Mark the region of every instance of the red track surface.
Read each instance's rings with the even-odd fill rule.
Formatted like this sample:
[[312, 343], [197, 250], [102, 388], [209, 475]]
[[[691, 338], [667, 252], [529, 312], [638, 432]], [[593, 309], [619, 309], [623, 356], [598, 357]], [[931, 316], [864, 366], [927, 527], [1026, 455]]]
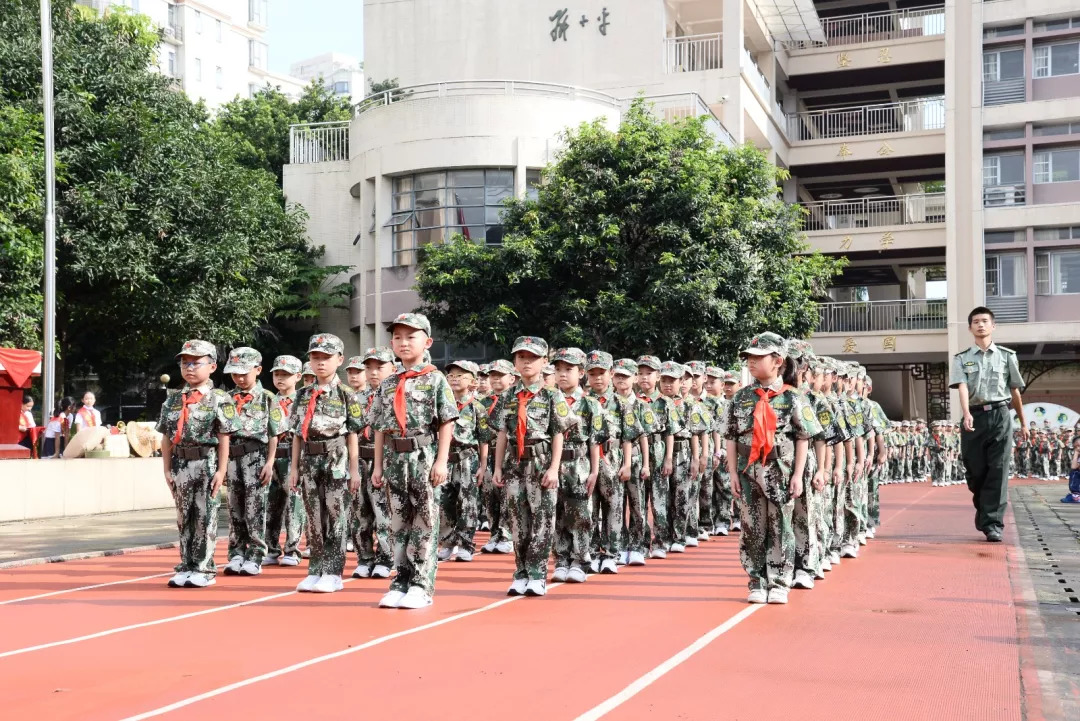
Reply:
[[[1004, 546], [979, 542], [966, 489], [916, 485], [883, 487], [883, 528], [857, 560], [846, 560], [812, 591], [794, 591], [788, 607], [760, 607], [696, 652], [673, 659], [670, 670], [624, 695], [622, 690], [747, 608], [745, 578], [737, 558], [737, 537], [713, 540], [685, 554], [578, 585], [553, 586], [547, 598], [504, 601], [513, 563], [508, 557], [480, 556], [472, 564], [442, 564], [434, 606], [420, 612], [376, 609], [385, 581], [350, 581], [344, 591], [331, 595], [291, 594], [304, 569], [270, 567], [258, 578], [221, 578], [213, 589], [167, 589], [165, 576], [5, 604], [13, 599], [168, 572], [176, 551], [161, 551], [0, 571], [0, 685], [4, 719], [123, 719], [180, 704], [160, 718], [323, 719], [576, 719], [616, 696], [606, 719], [769, 719], [1009, 721], [1021, 719], [1020, 647]], [[2, 657], [3, 653], [84, 636], [91, 638]], [[138, 625], [201, 612], [197, 615], [147, 626]], [[343, 655], [288, 669], [339, 651]]]

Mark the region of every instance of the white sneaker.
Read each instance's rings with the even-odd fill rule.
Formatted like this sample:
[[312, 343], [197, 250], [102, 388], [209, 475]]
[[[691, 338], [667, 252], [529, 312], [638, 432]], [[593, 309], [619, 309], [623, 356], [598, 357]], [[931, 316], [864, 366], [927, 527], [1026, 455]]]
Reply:
[[864, 534], [857, 534], [857, 541], [859, 545], [863, 546], [867, 545], [867, 536]]
[[600, 563], [599, 559], [591, 559], [588, 564], [588, 573], [593, 574], [599, 573], [600, 569]]
[[215, 585], [216, 581], [214, 576], [203, 573], [191, 573], [186, 582], [186, 587], [195, 587], [200, 588]]
[[448, 560], [453, 552], [453, 549], [449, 548], [443, 548], [438, 551], [437, 556], [438, 561], [444, 561]]
[[719, 536], [729, 536], [729, 527], [725, 524], [719, 524], [714, 530], [714, 535]]
[[651, 550], [650, 557], [654, 559], [666, 559], [667, 553], [663, 548], [657, 548]]
[[793, 586], [796, 588], [806, 589], [810, 589], [814, 588], [814, 581], [810, 574], [803, 570], [797, 570], [795, 573]]
[[310, 548], [306, 548], [301, 551], [301, 556], [304, 558], [310, 558], [311, 553], [311, 549]]
[[644, 553], [637, 551], [632, 551], [629, 555], [628, 566], [642, 566], [646, 565]]
[[405, 597], [407, 593], [397, 590], [390, 590], [380, 599], [379, 606], [381, 608], [387, 608], [394, 609], [398, 608]]
[[406, 609], [419, 609], [432, 605], [433, 601], [430, 595], [420, 587], [412, 586], [401, 600], [397, 608]]
[[528, 580], [525, 592], [525, 596], [546, 596], [546, 582], [542, 579]]
[[741, 531], [741, 519], [736, 519], [732, 521], [731, 527], [731, 531]]
[[485, 521], [480, 524], [480, 530], [483, 531], [490, 531], [490, 523], [487, 521]]
[[223, 568], [223, 573], [226, 575], [238, 575], [241, 571], [244, 561], [243, 556], [233, 556]]
[[263, 566], [274, 565], [279, 565], [281, 556], [268, 556], [263, 557], [262, 564]]
[[385, 579], [390, 577], [391, 573], [390, 569], [384, 565], [379, 564], [375, 566], [371, 573], [371, 577]]
[[364, 578], [368, 578], [372, 576], [371, 568], [365, 564], [361, 563], [355, 569], [352, 574], [352, 577], [360, 579]]
[[840, 564], [841, 560], [840, 553], [836, 551], [830, 551], [829, 557], [830, 567], [835, 566]]
[[528, 579], [515, 579], [511, 585], [507, 592], [507, 596], [520, 596], [524, 595], [529, 582]]
[[343, 584], [341, 577], [336, 575], [324, 574], [319, 579], [312, 587], [311, 591], [318, 593], [330, 593], [342, 590]]
[[827, 572], [832, 570], [832, 563], [827, 553], [822, 560], [821, 566], [822, 570]]
[[615, 560], [611, 558], [607, 558], [602, 561], [600, 565], [600, 572], [604, 574], [618, 574], [618, 569]]
[[869, 539], [874, 539], [876, 535], [876, 528], [872, 527], [868, 528], [868, 529], [866, 533], [866, 537]]
[[569, 570], [570, 569], [564, 566], [560, 566], [555, 568], [552, 576], [552, 582], [563, 582], [567, 581]]
[[618, 556], [616, 560], [617, 565], [621, 565], [624, 566], [629, 564], [630, 551], [622, 551]]
[[465, 550], [458, 550], [454, 555], [454, 560], [460, 562], [470, 562], [473, 560], [473, 556], [472, 552]]
[[778, 587], [769, 590], [767, 600], [769, 604], [788, 604], [788, 589]]
[[587, 579], [587, 575], [584, 570], [579, 566], [572, 566], [567, 573], [566, 581], [574, 583], [584, 583]]
[[284, 566], [299, 566], [300, 560], [294, 556], [288, 555], [284, 555], [278, 559], [278, 564]]
[[355, 548], [354, 544], [352, 540], [348, 540], [346, 544], [346, 551], [349, 552], [354, 552]]
[[513, 545], [511, 541], [503, 541], [496, 544], [495, 551], [501, 554], [510, 554], [514, 552]]
[[188, 579], [192, 574], [189, 572], [179, 572], [170, 578], [167, 585], [173, 588], [181, 588], [185, 586]]
[[297, 585], [296, 590], [299, 592], [310, 592], [319, 581], [321, 577], [313, 574], [307, 576]]
[[747, 599], [748, 603], [755, 604], [764, 604], [767, 602], [768, 598], [767, 592], [763, 589], [755, 589], [750, 591]]
[[261, 574], [262, 570], [261, 565], [256, 563], [253, 561], [245, 561], [240, 570], [241, 575], [254, 576]]
[[703, 530], [698, 534], [697, 539], [699, 541], [708, 541], [710, 538], [710, 534], [706, 531]]
[[815, 580], [824, 580], [825, 576], [824, 568], [822, 567], [815, 571], [814, 576], [813, 576]]
[[841, 550], [840, 555], [843, 558], [857, 558], [857, 547], [853, 545], [844, 545]]
[[685, 553], [685, 548], [683, 544], [673, 543], [670, 548], [670, 552], [675, 553]]
[[684, 540], [684, 545], [687, 547], [699, 547], [699, 542], [696, 536], [687, 536]]
[[497, 544], [495, 540], [491, 540], [481, 548], [481, 552], [486, 553], [496, 553]]

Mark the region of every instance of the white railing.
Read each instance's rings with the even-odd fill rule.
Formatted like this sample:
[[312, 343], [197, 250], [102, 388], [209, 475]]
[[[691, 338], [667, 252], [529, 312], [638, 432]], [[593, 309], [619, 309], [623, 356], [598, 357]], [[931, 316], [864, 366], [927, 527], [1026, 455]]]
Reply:
[[[697, 93], [680, 93], [648, 96], [643, 97], [654, 116], [663, 121], [672, 122], [687, 118], [705, 116], [705, 126], [717, 140], [728, 147], [733, 147], [737, 145], [735, 139]], [[624, 109], [629, 107], [634, 99], [625, 99], [621, 101]]]
[[1004, 185], [984, 186], [983, 191], [983, 201], [984, 207], [990, 207], [1026, 205], [1026, 188], [1024, 184], [1017, 185]]
[[1024, 102], [1026, 101], [1026, 81], [1024, 77], [994, 81], [983, 80], [983, 105], [988, 106]]
[[318, 123], [298, 124], [290, 126], [290, 164], [303, 164], [349, 160], [349, 139], [350, 121], [334, 121]]
[[354, 106], [354, 114], [361, 114], [374, 108], [401, 102], [460, 96], [491, 95], [523, 95], [571, 99], [585, 99], [618, 108], [619, 102], [616, 98], [601, 92], [568, 85], [530, 81], [508, 80], [464, 80], [422, 84], [392, 89], [368, 96]]
[[667, 38], [664, 42], [664, 73], [694, 72], [720, 69], [722, 65], [722, 37], [720, 33], [712, 33], [697, 35]]
[[797, 140], [809, 140], [941, 129], [945, 127], [945, 112], [944, 95], [901, 102], [825, 109], [795, 113], [787, 115], [789, 139]]
[[945, 20], [944, 7], [940, 5], [824, 18], [820, 20], [826, 41], [787, 41], [782, 44], [788, 50], [851, 45], [880, 41], [943, 35], [945, 31]]
[[946, 326], [946, 300], [909, 299], [903, 300], [818, 303], [819, 319], [816, 331], [820, 333], [839, 333], [884, 332], [900, 330], [944, 330]]
[[773, 100], [770, 86], [766, 77], [748, 50], [744, 47], [742, 50], [742, 69], [745, 71], [750, 83], [758, 93], [763, 101], [768, 102]]
[[184, 35], [182, 26], [177, 24], [167, 24], [162, 28], [162, 32], [165, 39], [170, 40], [174, 40], [177, 42], [182, 42]]
[[921, 193], [896, 196], [859, 198], [855, 199], [806, 203], [802, 206], [808, 213], [803, 222], [803, 229], [809, 231], [825, 231], [914, 224], [941, 223], [945, 221], [945, 193]]

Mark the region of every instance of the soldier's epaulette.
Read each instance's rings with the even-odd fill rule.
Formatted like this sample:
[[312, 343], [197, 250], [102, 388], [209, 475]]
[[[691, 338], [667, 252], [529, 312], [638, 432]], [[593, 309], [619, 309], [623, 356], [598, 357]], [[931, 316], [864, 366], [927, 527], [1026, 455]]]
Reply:
[[998, 349], [1011, 354], [1015, 355], [1016, 351], [1010, 348], [1003, 346], [997, 345], [999, 346], [996, 346]]
[[269, 402], [273, 402], [276, 398], [276, 394], [264, 388], [262, 391], [265, 397]]

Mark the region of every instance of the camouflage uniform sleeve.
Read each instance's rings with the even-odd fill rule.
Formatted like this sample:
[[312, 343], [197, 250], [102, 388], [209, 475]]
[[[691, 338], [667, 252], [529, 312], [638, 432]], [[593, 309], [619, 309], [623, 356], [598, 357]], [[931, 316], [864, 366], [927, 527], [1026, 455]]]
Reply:
[[240, 420], [236, 408], [235, 403], [231, 396], [219, 389], [215, 389], [213, 392], [215, 396], [215, 419], [216, 433], [232, 434], [240, 429]]
[[488, 416], [491, 429], [493, 434], [497, 435], [501, 431], [506, 430], [506, 392], [498, 395]]
[[644, 432], [635, 408], [640, 404], [632, 400], [630, 401], [621, 401], [622, 421], [621, 437], [623, 441], [635, 442]]
[[474, 400], [472, 403], [472, 407], [475, 419], [475, 431], [477, 442], [482, 445], [488, 443], [494, 439], [496, 433], [489, 423], [486, 410], [479, 402]]
[[796, 431], [795, 437], [799, 439], [809, 439], [817, 436], [822, 430], [814, 411], [802, 393], [792, 392], [792, 409], [791, 416], [792, 424]]
[[839, 430], [835, 422], [827, 401], [822, 396], [818, 395], [813, 397], [813, 407], [819, 423], [822, 429], [820, 437], [826, 444], [831, 445], [839, 442]]
[[604, 422], [605, 412], [596, 399], [586, 395], [580, 402], [583, 412], [580, 416], [581, 427], [586, 429], [587, 442], [590, 446], [598, 444], [605, 436]]
[[707, 411], [701, 403], [694, 402], [687, 410], [688, 416], [688, 428], [693, 435], [701, 434], [708, 431], [711, 424], [708, 418]]
[[673, 400], [666, 397], [664, 399], [666, 425], [668, 434], [674, 435], [679, 433], [685, 429], [684, 425]]
[[738, 440], [739, 434], [738, 420], [736, 416], [736, 401], [738, 394], [730, 400], [726, 403], [723, 415], [723, 420], [721, 432], [724, 438], [728, 440]]
[[443, 374], [434, 374], [437, 379], [433, 390], [435, 405], [435, 419], [437, 425], [441, 425], [447, 422], [457, 419], [459, 415], [456, 402], [454, 398], [448, 382]]
[[271, 437], [276, 437], [287, 430], [288, 424], [287, 420], [277, 401], [277, 396], [273, 393], [269, 391], [264, 391], [264, 397], [268, 407], [268, 435]]
[[175, 429], [168, 419], [168, 415], [170, 408], [171, 396], [162, 405], [159, 415], [159, 419], [156, 428], [157, 432], [161, 433], [171, 439], [175, 432]]
[[347, 396], [347, 406], [345, 430], [350, 433], [362, 433], [367, 424], [364, 410], [360, 395], [356, 393], [349, 393]]
[[292, 405], [292, 408], [287, 420], [287, 430], [295, 435], [300, 435], [303, 418], [306, 412], [306, 408], [308, 401], [307, 395], [304, 389], [299, 389], [296, 394], [296, 397]]
[[549, 434], [553, 437], [555, 433], [560, 433], [572, 427], [579, 419], [570, 409], [568, 404], [562, 392], [556, 388], [547, 391], [548, 398], [551, 405]]

